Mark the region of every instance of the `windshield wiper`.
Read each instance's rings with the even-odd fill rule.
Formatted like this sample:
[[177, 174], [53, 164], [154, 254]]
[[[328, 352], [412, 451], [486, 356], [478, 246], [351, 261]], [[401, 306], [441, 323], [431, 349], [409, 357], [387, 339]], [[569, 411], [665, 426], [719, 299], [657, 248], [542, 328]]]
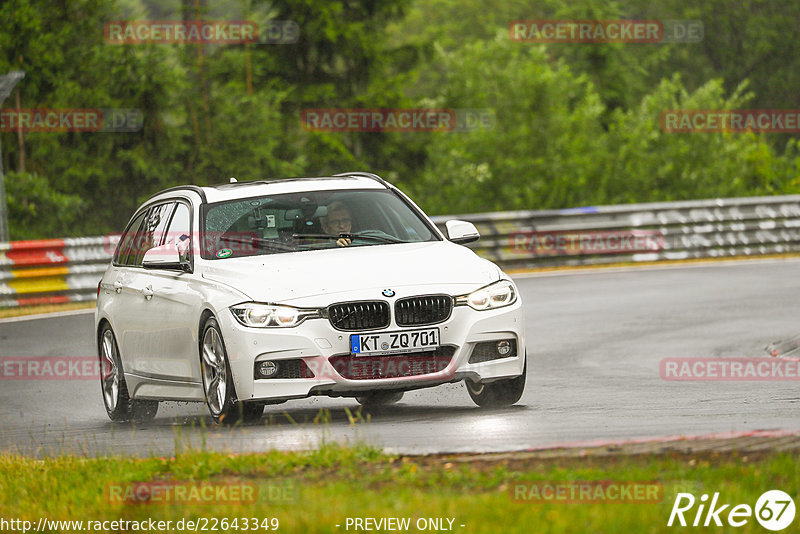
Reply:
[[367, 231], [353, 233], [347, 234], [340, 234], [343, 236], [349, 238], [354, 238], [368, 240], [372, 240], [387, 243], [404, 243], [408, 242], [381, 232], [377, 235], [373, 233], [374, 231], [367, 230]]
[[292, 234], [292, 237], [296, 239], [323, 239], [336, 240], [340, 237], [328, 234], [307, 233], [303, 234]]
[[232, 242], [256, 246], [261, 249], [268, 249], [273, 251], [288, 252], [297, 251], [296, 247], [291, 246], [280, 242], [272, 241], [254, 237], [249, 239], [247, 239], [236, 237], [230, 237], [222, 236], [219, 241], [228, 242]]
[[369, 240], [384, 243], [405, 243], [407, 242], [387, 235], [377, 235], [366, 232], [359, 232], [355, 233], [340, 233], [339, 235], [321, 234], [293, 234], [292, 238], [301, 239], [318, 239], [337, 240], [341, 238], [354, 239]]

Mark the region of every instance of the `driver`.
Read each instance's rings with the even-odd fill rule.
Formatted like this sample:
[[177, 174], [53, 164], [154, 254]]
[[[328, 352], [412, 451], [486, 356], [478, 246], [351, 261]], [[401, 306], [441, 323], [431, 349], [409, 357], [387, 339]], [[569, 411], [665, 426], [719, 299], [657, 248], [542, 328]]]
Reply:
[[[327, 216], [320, 218], [321, 226], [324, 233], [331, 235], [337, 236], [343, 233], [350, 233], [352, 224], [350, 212], [342, 201], [333, 201], [328, 206]], [[350, 245], [351, 240], [347, 238], [341, 237], [336, 242], [338, 247], [345, 247]]]

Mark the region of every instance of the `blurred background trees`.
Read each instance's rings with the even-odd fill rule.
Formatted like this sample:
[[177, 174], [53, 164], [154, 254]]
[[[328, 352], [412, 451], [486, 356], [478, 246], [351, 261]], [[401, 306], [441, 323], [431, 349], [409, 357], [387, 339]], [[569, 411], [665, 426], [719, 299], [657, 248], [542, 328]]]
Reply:
[[[183, 183], [214, 184], [235, 176], [241, 180], [321, 175], [348, 170], [371, 170], [404, 187], [426, 211], [436, 214], [786, 193], [800, 192], [800, 159], [796, 137], [784, 134], [672, 134], [661, 131], [660, 114], [664, 109], [800, 109], [800, 43], [794, 34], [800, 20], [800, 4], [775, 0], [689, 2], [685, 0], [556, 1], [490, 0], [78, 0], [5, 0], [0, 6], [0, 74], [18, 68], [28, 73], [3, 107], [42, 108], [136, 108], [143, 112], [144, 128], [134, 133], [27, 132], [21, 145], [15, 131], [1, 132], [12, 239], [99, 234], [120, 231], [137, 204], [158, 190]], [[537, 44], [511, 41], [508, 30], [511, 20], [546, 19], [696, 19], [704, 22], [704, 38], [698, 43], [646, 44]], [[103, 39], [104, 22], [128, 20], [293, 20], [301, 31], [295, 44], [111, 45]], [[311, 132], [301, 128], [300, 113], [307, 108], [423, 108], [492, 109], [493, 128], [448, 132]]]

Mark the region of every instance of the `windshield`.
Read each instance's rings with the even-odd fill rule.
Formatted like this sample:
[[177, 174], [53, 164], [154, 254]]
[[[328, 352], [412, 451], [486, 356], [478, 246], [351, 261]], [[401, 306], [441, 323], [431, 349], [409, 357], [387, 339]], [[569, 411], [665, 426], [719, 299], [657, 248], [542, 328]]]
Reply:
[[439, 239], [425, 221], [399, 196], [389, 190], [348, 190], [344, 191], [319, 191], [244, 198], [209, 205], [204, 215], [202, 256], [206, 259], [217, 259], [333, 248], [384, 245], [430, 241]]

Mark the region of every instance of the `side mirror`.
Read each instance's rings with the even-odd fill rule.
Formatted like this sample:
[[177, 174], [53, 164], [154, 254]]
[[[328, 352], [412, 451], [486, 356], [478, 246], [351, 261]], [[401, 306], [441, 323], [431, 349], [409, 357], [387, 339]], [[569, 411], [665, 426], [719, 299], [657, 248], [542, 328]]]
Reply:
[[480, 235], [474, 224], [466, 221], [458, 220], [448, 220], [445, 224], [449, 241], [459, 244], [464, 244], [476, 241], [480, 238]]
[[177, 270], [184, 271], [188, 270], [189, 264], [180, 262], [180, 254], [176, 245], [171, 243], [152, 248], [145, 252], [143, 259], [142, 267], [146, 269], [156, 269]]

